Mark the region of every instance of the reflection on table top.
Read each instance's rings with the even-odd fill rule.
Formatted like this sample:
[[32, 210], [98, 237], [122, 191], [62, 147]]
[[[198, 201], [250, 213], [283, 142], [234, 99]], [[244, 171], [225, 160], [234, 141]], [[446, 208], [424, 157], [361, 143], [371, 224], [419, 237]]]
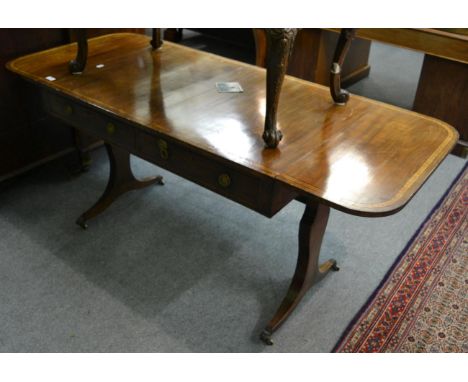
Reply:
[[[317, 197], [332, 205], [338, 205], [352, 213], [379, 214], [396, 210], [404, 205], [450, 150], [457, 140], [457, 133], [452, 127], [440, 121], [408, 111], [353, 95], [346, 106], [334, 106], [327, 88], [291, 77], [286, 77], [281, 94], [278, 119], [284, 138], [277, 149], [265, 149], [261, 136], [263, 130], [265, 103], [265, 70], [256, 67], [166, 42], [160, 50], [152, 51], [147, 36], [132, 34], [114, 34], [90, 40], [87, 70], [81, 75], [69, 75], [67, 64], [76, 54], [76, 46], [73, 44], [19, 58], [9, 64], [9, 69], [35, 82], [137, 124], [146, 131], [156, 131], [171, 137], [197, 150], [210, 153], [282, 182], [305, 194]], [[244, 89], [244, 93], [217, 93], [215, 82], [238, 81]], [[54, 77], [54, 81], [47, 80], [48, 75]]]

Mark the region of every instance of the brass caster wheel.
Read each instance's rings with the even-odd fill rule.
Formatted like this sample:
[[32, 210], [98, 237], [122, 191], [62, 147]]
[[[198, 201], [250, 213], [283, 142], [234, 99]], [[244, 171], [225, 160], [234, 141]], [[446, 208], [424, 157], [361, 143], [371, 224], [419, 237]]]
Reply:
[[274, 344], [271, 338], [272, 333], [266, 330], [265, 330], [261, 333], [260, 337], [261, 341], [266, 345], [270, 346]]
[[88, 225], [85, 220], [81, 217], [77, 219], [76, 224], [80, 226], [81, 228], [85, 230], [88, 229]]
[[156, 183], [160, 185], [164, 185], [165, 183], [165, 182], [162, 176], [158, 176], [156, 179]]

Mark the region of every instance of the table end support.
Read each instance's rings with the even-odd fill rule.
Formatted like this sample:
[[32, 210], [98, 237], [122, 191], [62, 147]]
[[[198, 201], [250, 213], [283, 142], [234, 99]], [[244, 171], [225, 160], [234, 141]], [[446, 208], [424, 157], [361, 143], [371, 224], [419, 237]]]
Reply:
[[130, 153], [113, 145], [107, 144], [105, 146], [107, 151], [110, 163], [110, 174], [107, 186], [104, 192], [97, 202], [89, 209], [81, 215], [75, 222], [84, 229], [88, 228], [87, 221], [95, 217], [103, 212], [121, 195], [129, 191], [143, 188], [155, 184], [164, 185], [164, 181], [162, 176], [157, 176], [139, 180], [135, 178], [131, 170], [130, 163]]
[[320, 248], [327, 224], [330, 210], [328, 206], [318, 203], [307, 203], [305, 210], [299, 226], [299, 250], [297, 263], [295, 272], [287, 293], [278, 309], [273, 317], [260, 335], [260, 339], [267, 345], [272, 345], [273, 343], [271, 336], [286, 320], [294, 310], [303, 297], [310, 288], [321, 280], [327, 275], [330, 270], [335, 271], [339, 270], [336, 260], [330, 259], [321, 264], [319, 262]]

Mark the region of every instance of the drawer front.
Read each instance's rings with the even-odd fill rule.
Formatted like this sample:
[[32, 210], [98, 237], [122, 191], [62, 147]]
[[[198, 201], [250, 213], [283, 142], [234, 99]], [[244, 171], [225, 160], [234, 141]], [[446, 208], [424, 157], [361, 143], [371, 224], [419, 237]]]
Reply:
[[112, 117], [108, 117], [102, 113], [71, 101], [64, 97], [48, 92], [43, 92], [43, 103], [46, 111], [55, 117], [60, 119], [76, 128], [84, 130], [108, 142], [116, 144], [133, 151], [135, 144], [134, 128], [130, 125], [124, 124], [117, 119]]
[[249, 208], [266, 215], [270, 215], [268, 208], [269, 204], [266, 200], [272, 195], [265, 191], [272, 187], [273, 181], [269, 178], [247, 172], [235, 166], [225, 164], [214, 158], [200, 154], [175, 142], [143, 132], [136, 131], [136, 155], [152, 162], [159, 166], [239, 203]]

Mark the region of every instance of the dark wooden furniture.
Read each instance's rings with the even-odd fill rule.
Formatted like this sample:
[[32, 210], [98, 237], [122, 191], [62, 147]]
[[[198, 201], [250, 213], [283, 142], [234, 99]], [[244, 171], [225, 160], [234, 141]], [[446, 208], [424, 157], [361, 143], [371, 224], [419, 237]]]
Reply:
[[[343, 62], [341, 75], [344, 87], [351, 84], [348, 79], [347, 67], [355, 67], [355, 59], [360, 55], [367, 62], [370, 46], [370, 41], [374, 40], [420, 51], [426, 53], [413, 106], [414, 111], [441, 119], [454, 126], [460, 134], [460, 140], [452, 153], [466, 158], [468, 151], [468, 29], [450, 29], [380, 28], [357, 28], [356, 36], [350, 48], [350, 53]], [[299, 32], [288, 73], [301, 78], [328, 85], [329, 70], [337, 42], [339, 29], [324, 30], [325, 36], [319, 39], [314, 36], [314, 29], [306, 29]], [[266, 58], [266, 42], [264, 37], [257, 35], [257, 64], [264, 66]], [[359, 67], [353, 78], [359, 79], [369, 74], [368, 67]], [[317, 66], [314, 59], [317, 55], [317, 49], [325, 58], [326, 65]], [[314, 78], [309, 72], [317, 72]]]
[[64, 155], [74, 151], [74, 138], [72, 130], [62, 128], [62, 123], [46, 116], [38, 106], [36, 89], [25, 83], [4, 68], [6, 63], [14, 58], [33, 52], [64, 44], [70, 41], [67, 36], [66, 30], [56, 29], [0, 29], [0, 169], [0, 181], [9, 178], [51, 158]]
[[[23, 57], [9, 63], [7, 68], [28, 80], [41, 91], [43, 106], [50, 114], [81, 130], [90, 132], [106, 142], [111, 162], [111, 172], [108, 185], [100, 202], [78, 219], [80, 224], [104, 210], [121, 192], [147, 185], [137, 183], [129, 171], [129, 153], [134, 154], [270, 218], [295, 198], [307, 205], [299, 227], [299, 254], [296, 270], [285, 298], [261, 335], [264, 342], [271, 343], [271, 335], [289, 316], [309, 288], [329, 271], [338, 268], [333, 259], [319, 265], [320, 246], [331, 207], [356, 215], [377, 216], [392, 214], [404, 206], [448, 153], [457, 140], [457, 132], [445, 122], [353, 95], [345, 107], [334, 104], [330, 97], [328, 88], [292, 77], [286, 76], [278, 112], [278, 124], [284, 132], [284, 140], [277, 149], [266, 148], [262, 139], [266, 98], [264, 69], [165, 42], [164, 49], [153, 50], [148, 37], [134, 34], [115, 34], [89, 40], [88, 68], [80, 75], [70, 75], [66, 63], [76, 56], [76, 46], [69, 45]], [[243, 87], [244, 93], [217, 93], [215, 82], [228, 80], [238, 81]], [[155, 178], [153, 182], [162, 184], [162, 178]]]
[[392, 29], [378, 28], [361, 28], [356, 30], [356, 36], [368, 40], [374, 40], [424, 52], [425, 56], [420, 76], [413, 106], [413, 110], [423, 114], [435, 117], [447, 122], [456, 128], [460, 135], [460, 139], [453, 153], [464, 157], [468, 156], [468, 29], [432, 29], [396, 28]]
[[[266, 44], [265, 53], [266, 57], [265, 64], [267, 70], [266, 77], [266, 108], [264, 126], [262, 137], [267, 147], [276, 148], [283, 137], [281, 130], [277, 126], [277, 112], [282, 85], [299, 28], [266, 28], [261, 30], [265, 38]], [[341, 69], [346, 55], [349, 50], [351, 42], [355, 34], [355, 29], [343, 29], [339, 38], [331, 67], [330, 84], [331, 95], [336, 104], [343, 105], [349, 100], [349, 93], [341, 88]], [[72, 74], [80, 74], [85, 70], [88, 54], [87, 29], [76, 29], [78, 46], [76, 57], [69, 62], [69, 69]], [[151, 45], [155, 49], [159, 49], [162, 45], [161, 29], [153, 27]], [[260, 34], [257, 29], [255, 34], [257, 41]]]
[[[330, 69], [334, 61], [334, 57], [338, 40], [338, 34], [333, 31], [314, 28], [312, 29], [302, 29], [298, 32], [288, 68], [287, 74], [324, 85], [330, 85]], [[368, 63], [371, 42], [357, 37], [349, 48], [349, 52], [343, 65], [341, 74], [343, 86], [347, 87], [356, 82], [368, 76], [370, 71], [370, 67]], [[256, 44], [256, 64], [262, 67], [266, 67], [266, 39], [261, 29], [254, 29]]]
[[[267, 147], [276, 148], [283, 137], [281, 130], [277, 128], [277, 110], [283, 81], [298, 29], [296, 28], [272, 28], [263, 30], [266, 37], [267, 55], [266, 63], [267, 73], [266, 89], [267, 89], [264, 129], [262, 136]], [[78, 48], [75, 58], [69, 61], [69, 69], [70, 73], [75, 75], [82, 74], [86, 67], [88, 54], [88, 38], [86, 29], [75, 29], [74, 32], [77, 37]], [[162, 45], [161, 30], [158, 28], [153, 28], [151, 46], [155, 49], [159, 49]]]
[[[75, 36], [71, 35], [68, 29], [0, 29], [0, 178], [0, 182], [23, 172], [40, 164], [59, 157], [66, 157], [66, 162], [71, 171], [76, 171], [88, 165], [87, 149], [95, 146], [97, 142], [96, 138], [81, 133], [77, 134], [70, 126], [65, 126], [63, 122], [44, 113], [40, 105], [38, 92], [36, 88], [20, 80], [4, 68], [7, 62], [17, 57], [74, 41]], [[90, 37], [114, 32], [125, 31], [144, 33], [144, 29], [124, 29], [93, 29], [87, 30]]]
[[[304, 28], [298, 32], [287, 70], [288, 74], [324, 85], [329, 85], [330, 69], [338, 40], [338, 36], [335, 32], [317, 28]], [[200, 33], [231, 44], [239, 45], [252, 52], [252, 57], [256, 59], [256, 64], [262, 67], [266, 67], [266, 38], [261, 29], [255, 29], [253, 34], [251, 28], [221, 29], [211, 29], [189, 28]], [[348, 53], [342, 69], [342, 85], [346, 87], [369, 75], [370, 68], [368, 61], [371, 44], [369, 40], [356, 38], [353, 42]], [[178, 42], [182, 39], [183, 28], [169, 28], [164, 31], [164, 40]], [[257, 39], [257, 44], [253, 39]]]

